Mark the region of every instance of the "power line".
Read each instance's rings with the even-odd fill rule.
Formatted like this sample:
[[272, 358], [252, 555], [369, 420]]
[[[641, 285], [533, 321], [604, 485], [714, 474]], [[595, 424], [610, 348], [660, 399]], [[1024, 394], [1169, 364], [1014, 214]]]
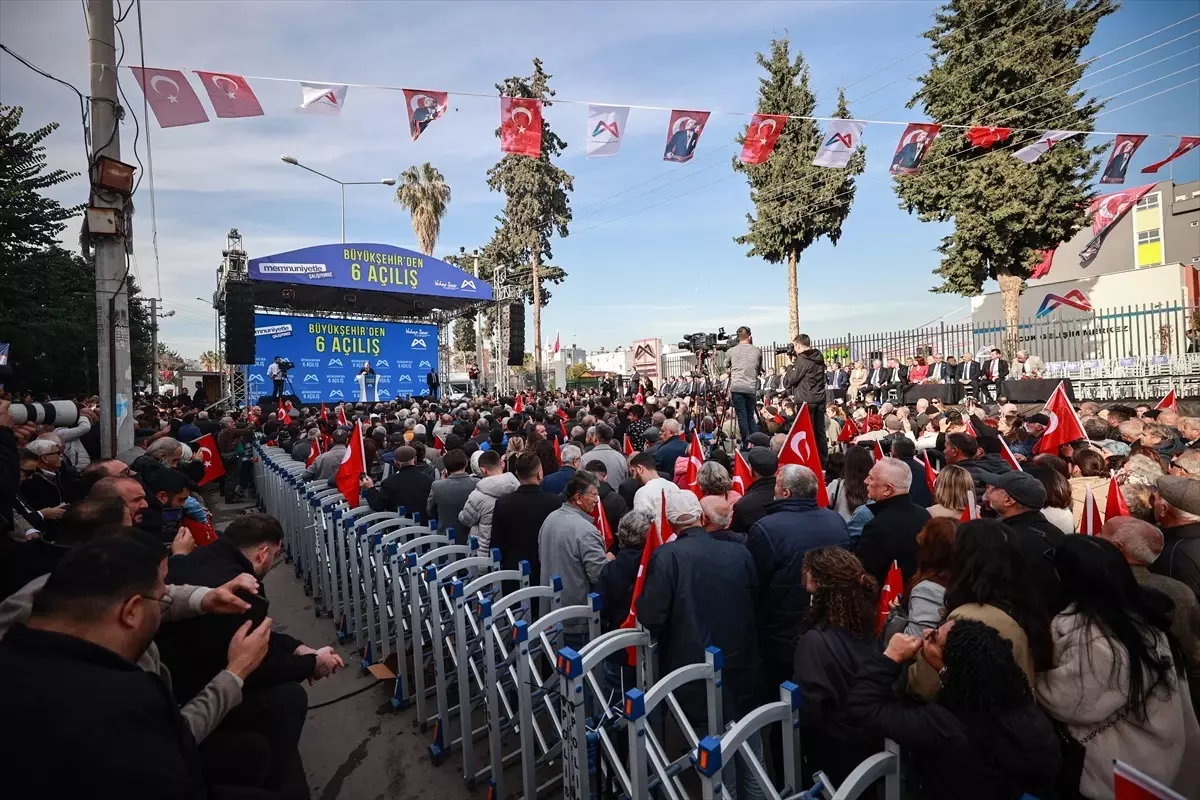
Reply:
[[[161, 275], [156, 212], [156, 197], [154, 179], [154, 171], [148, 114], [148, 97], [143, 91], [143, 115], [146, 125], [146, 146], [150, 195], [151, 225], [151, 233], [157, 289], [161, 297]], [[143, 25], [141, 5], [141, 0], [131, 0], [131, 8], [136, 6], [139, 50], [139, 59], [144, 75], [145, 67]]]

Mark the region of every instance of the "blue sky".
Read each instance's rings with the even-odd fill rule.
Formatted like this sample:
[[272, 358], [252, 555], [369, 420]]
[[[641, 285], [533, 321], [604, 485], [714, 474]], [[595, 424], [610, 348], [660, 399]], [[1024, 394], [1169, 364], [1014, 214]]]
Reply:
[[[920, 122], [920, 112], [903, 108], [926, 64], [924, 32], [936, 2], [573, 3], [179, 2], [144, 0], [146, 66], [487, 93], [506, 75], [528, 74], [532, 57], [541, 57], [561, 98], [721, 111], [752, 111], [760, 72], [753, 56], [786, 32], [809, 61], [820, 114], [829, 114], [839, 85], [845, 85], [856, 117]], [[162, 322], [161, 338], [188, 357], [212, 346], [212, 309], [194, 298], [210, 296], [227, 229], [238, 226], [252, 257], [339, 239], [338, 187], [278, 161], [283, 152], [344, 180], [374, 180], [429, 160], [445, 174], [454, 194], [436, 254], [486, 244], [504, 198], [487, 190], [484, 173], [499, 158], [495, 99], [451, 96], [451, 112], [414, 143], [408, 138], [401, 93], [352, 88], [339, 119], [297, 117], [297, 85], [251, 80], [265, 117], [162, 130], [152, 123], [162, 298], [177, 315]], [[786, 280], [783, 267], [748, 258], [732, 237], [743, 233], [749, 204], [746, 183], [729, 167], [745, 117], [714, 114], [689, 165], [661, 161], [669, 112], [633, 109], [621, 155], [592, 161], [583, 156], [586, 107], [559, 103], [546, 114], [569, 146], [561, 164], [576, 177], [570, 238], [554, 242], [554, 261], [570, 273], [543, 312], [543, 336], [588, 348], [620, 346], [647, 335], [674, 341], [687, 332], [750, 324], [760, 341], [786, 337]], [[803, 255], [800, 278], [801, 328], [815, 335], [885, 330], [966, 316], [967, 299], [930, 293], [942, 226], [922, 223], [899, 209], [886, 170], [901, 128], [877, 124], [867, 127], [868, 165], [839, 245], [820, 242]], [[81, 5], [67, 0], [0, 2], [0, 42], [85, 91], [88, 78], [86, 33]], [[1116, 107], [1200, 76], [1199, 17], [1096, 61], [1095, 71], [1129, 56], [1137, 57], [1080, 83], [1102, 97], [1133, 88], [1109, 105]], [[27, 130], [57, 119], [63, 126], [49, 141], [51, 165], [77, 171], [85, 165], [75, 96], [0, 54], [0, 103], [25, 106]], [[1200, 84], [1195, 83], [1101, 117], [1097, 129], [1145, 133], [1200, 133]], [[409, 221], [383, 185], [347, 188], [347, 239], [417, 248]], [[1200, 11], [1200, 0], [1131, 1], [1101, 24], [1087, 55], [1098, 55]], [[136, 199], [136, 267], [148, 292], [157, 292], [146, 181]], [[1131, 173], [1168, 152], [1175, 142], [1151, 138], [1138, 155]], [[1174, 162], [1176, 181], [1200, 178], [1200, 150]], [[64, 203], [82, 202], [86, 188], [82, 177], [53, 190]], [[120, 77], [134, 115], [142, 115], [141, 92], [125, 69]], [[130, 51], [124, 63], [137, 63], [136, 11], [121, 27]], [[125, 160], [132, 160], [132, 118], [122, 132]], [[1186, 38], [1138, 56], [1178, 35]]]

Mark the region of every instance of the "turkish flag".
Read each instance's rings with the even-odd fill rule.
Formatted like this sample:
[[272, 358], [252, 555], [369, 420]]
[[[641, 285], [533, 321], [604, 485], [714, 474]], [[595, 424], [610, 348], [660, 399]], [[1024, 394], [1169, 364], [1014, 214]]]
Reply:
[[557, 438], [552, 438], [553, 448], [555, 459], [561, 468], [562, 462], [561, 450], [559, 442]]
[[223, 476], [225, 470], [214, 435], [209, 433], [190, 443], [193, 452], [200, 457], [205, 469], [203, 477], [197, 483], [202, 486]]
[[1155, 173], [1164, 165], [1180, 157], [1200, 145], [1200, 136], [1182, 136], [1176, 150], [1171, 153], [1167, 158], [1149, 165], [1141, 170], [1143, 174], [1150, 174]]
[[762, 164], [769, 158], [788, 119], [787, 115], [776, 115], [754, 114], [747, 128], [741, 153], [739, 159], [743, 164], [753, 165]]
[[932, 496], [934, 492], [936, 479], [938, 473], [932, 466], [927, 451], [923, 451], [924, 471], [926, 482]]
[[[663, 531], [667, 530], [666, 519], [666, 491], [662, 493], [660, 521], [656, 524], [652, 524], [648, 532], [643, 547], [643, 551], [631, 596], [629, 611], [626, 618], [620, 627], [625, 630], [635, 628], [637, 624], [636, 605], [644, 586], [645, 576], [648, 564], [655, 550], [663, 544]], [[627, 649], [628, 662], [631, 666], [635, 664], [635, 649], [631, 647]]]
[[1060, 445], [1088, 438], [1077, 416], [1066, 395], [1063, 383], [1059, 382], [1042, 411], [1051, 419], [1049, 425], [1035, 446], [1035, 454], [1047, 453], [1058, 456]]
[[1113, 800], [1185, 800], [1183, 795], [1164, 785], [1160, 782], [1120, 760], [1113, 760]]
[[438, 435], [434, 434], [433, 439], [433, 445], [434, 449], [440, 452], [444, 452], [446, 448], [445, 442]]
[[306, 467], [310, 467], [322, 451], [320, 438], [319, 436], [311, 441], [310, 452], [308, 457], [305, 463]]
[[903, 576], [897, 562], [894, 560], [887, 574], [885, 582], [881, 589], [877, 609], [878, 614], [877, 627], [878, 632], [882, 632], [891, 608], [892, 602], [899, 599], [903, 593]]
[[1172, 388], [1168, 393], [1155, 407], [1156, 410], [1168, 410], [1178, 412], [1176, 391]]
[[219, 118], [233, 118], [259, 116], [264, 114], [262, 107], [243, 76], [231, 74], [200, 71], [195, 71], [207, 92], [215, 114]]
[[999, 438], [1002, 448], [1001, 456], [1005, 462], [1015, 470], [1024, 472], [1002, 435], [997, 438]]
[[345, 414], [344, 405], [339, 405], [336, 414], [339, 425], [346, 426], [350, 424]]
[[861, 433], [852, 417], [847, 417], [839, 432], [837, 441], [846, 443], [853, 442], [853, 439]]
[[976, 501], [975, 492], [972, 490], [967, 493], [967, 504], [960, 518], [960, 522], [968, 522], [980, 518], [980, 513]]
[[366, 471], [365, 454], [363, 442], [362, 422], [357, 421], [340, 465], [334, 477], [335, 484], [351, 508], [357, 508], [360, 502], [360, 481]]
[[635, 450], [628, 434], [624, 434], [623, 439], [623, 454], [627, 457], [634, 454]]
[[1042, 260], [1033, 268], [1030, 275], [1030, 279], [1038, 279], [1048, 274], [1051, 269], [1056, 248], [1046, 249], [1041, 251]]
[[644, 395], [640, 387], [635, 397], [635, 403], [639, 405], [643, 405], [645, 401], [644, 399]]
[[1121, 491], [1115, 475], [1110, 480], [1105, 511], [1105, 519], [1106, 521], [1115, 517], [1124, 516], [1132, 516], [1130, 509]]
[[523, 98], [501, 97], [501, 120], [500, 135], [502, 152], [536, 158], [540, 158], [543, 132], [542, 117], [542, 101], [532, 98]]
[[825, 508], [829, 506], [829, 499], [823, 471], [815, 445], [815, 436], [810, 415], [805, 402], [797, 412], [795, 419], [781, 450], [778, 460], [779, 466], [794, 464], [805, 466], [814, 472], [817, 480], [817, 502], [819, 507]]
[[732, 485], [740, 494], [744, 495], [747, 489], [753, 482], [753, 475], [741, 451], [736, 451], [734, 458], [734, 467], [732, 481]]
[[873, 454], [875, 461], [880, 461], [886, 457], [882, 449], [881, 443], [879, 439], [874, 440]]
[[971, 420], [971, 416], [963, 416], [966, 433], [974, 438], [978, 438], [978, 434]]
[[704, 458], [698, 435], [693, 435], [687, 456], [688, 462], [685, 473], [684, 488], [690, 491], [699, 499], [703, 498], [704, 494], [698, 483], [698, 471], [704, 462]]
[[287, 419], [287, 409], [281, 396], [278, 401], [277, 416], [280, 421]]
[[322, 401], [321, 406], [320, 419], [328, 421], [328, 411], [326, 403]]
[[524, 399], [522, 394], [518, 394], [514, 401], [513, 408], [514, 413], [522, 413], [524, 410]]
[[443, 91], [420, 90], [404, 89], [406, 108], [412, 141], [415, 141], [430, 123], [444, 116], [448, 107], [448, 93]]
[[1010, 138], [1012, 133], [1011, 128], [978, 126], [969, 129], [965, 135], [972, 147], [983, 149], [988, 149]]
[[608, 520], [602, 504], [598, 502], [595, 507], [591, 515], [597, 527], [598, 532], [603, 541], [606, 552], [611, 549], [613, 545], [613, 536], [610, 524]]
[[217, 540], [217, 535], [211, 523], [211, 519], [205, 522], [201, 522], [189, 517], [185, 517], [183, 521], [183, 525], [191, 534], [197, 546], [202, 547], [207, 546]]
[[1103, 523], [1100, 510], [1096, 502], [1091, 488], [1087, 488], [1080, 525], [1079, 533], [1083, 535], [1094, 536], [1099, 534]]
[[200, 100], [181, 71], [168, 69], [130, 67], [147, 100], [159, 124], [163, 128], [196, 124], [209, 122], [208, 117]]

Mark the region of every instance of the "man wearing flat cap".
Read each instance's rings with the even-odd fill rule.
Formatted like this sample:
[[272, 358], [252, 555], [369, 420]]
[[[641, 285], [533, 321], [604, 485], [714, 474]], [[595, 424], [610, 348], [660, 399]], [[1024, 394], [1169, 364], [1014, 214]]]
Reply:
[[1175, 579], [1187, 585], [1200, 598], [1200, 480], [1176, 476], [1164, 476], [1158, 479], [1154, 511], [1156, 521], [1163, 532], [1164, 546], [1161, 554], [1151, 567], [1152, 571]]
[[1050, 558], [1065, 534], [1040, 513], [1046, 502], [1047, 494], [1044, 485], [1035, 477], [1024, 472], [1013, 471], [1001, 474], [981, 473], [979, 477], [986, 486], [984, 500], [1002, 519], [1005, 524], [1015, 535], [1015, 542], [1020, 552], [1030, 581], [1039, 590], [1047, 611], [1052, 615], [1059, 613], [1063, 607], [1059, 583]]

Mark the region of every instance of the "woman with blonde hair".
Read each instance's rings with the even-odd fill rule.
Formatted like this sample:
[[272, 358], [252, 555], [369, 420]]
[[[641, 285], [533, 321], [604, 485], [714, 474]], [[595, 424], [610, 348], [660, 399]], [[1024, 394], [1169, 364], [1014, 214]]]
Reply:
[[525, 441], [523, 437], [516, 435], [510, 435], [505, 452], [502, 456], [505, 471], [511, 471], [510, 466], [515, 460], [525, 449]]
[[954, 465], [947, 465], [939, 472], [934, 485], [934, 496], [935, 504], [927, 509], [931, 517], [948, 517], [960, 519], [968, 504], [968, 496], [974, 492], [974, 482], [970, 473], [964, 468]]
[[847, 390], [847, 403], [855, 403], [862, 388], [866, 383], [868, 375], [868, 371], [861, 360], [855, 360], [849, 378], [849, 382]]

